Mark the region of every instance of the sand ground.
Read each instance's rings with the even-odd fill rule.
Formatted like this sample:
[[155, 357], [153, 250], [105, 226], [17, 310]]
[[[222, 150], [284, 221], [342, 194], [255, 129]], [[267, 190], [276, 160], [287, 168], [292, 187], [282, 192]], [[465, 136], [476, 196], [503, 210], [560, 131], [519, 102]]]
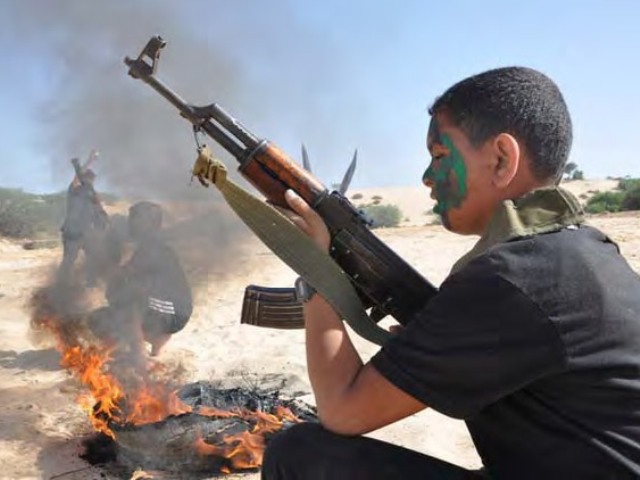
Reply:
[[[52, 348], [33, 344], [29, 335], [29, 313], [26, 304], [33, 290], [44, 283], [61, 254], [60, 248], [26, 251], [16, 244], [0, 239], [0, 406], [0, 479], [58, 478], [63, 479], [100, 478], [101, 469], [90, 467], [78, 457], [81, 436], [91, 432], [86, 416], [76, 404], [75, 398], [81, 390], [76, 381], [58, 367], [59, 356]], [[243, 288], [250, 283], [274, 286], [290, 286], [295, 275], [256, 240], [250, 239], [238, 249], [234, 274], [213, 269], [207, 273], [205, 285], [195, 292], [195, 314], [185, 329], [174, 337], [160, 357], [163, 362], [181, 371], [185, 381], [276, 377], [285, 380], [290, 391], [309, 394], [310, 388], [306, 377], [303, 332], [267, 330], [239, 324]], [[365, 199], [379, 194], [385, 203], [399, 204], [407, 219], [402, 228], [378, 230], [377, 234], [395, 250], [437, 285], [444, 279], [454, 261], [473, 245], [475, 238], [455, 236], [436, 225], [427, 225], [430, 215], [425, 214], [432, 206], [424, 189], [415, 188], [369, 189], [361, 192]], [[466, 467], [477, 467], [480, 463], [464, 424], [429, 409], [376, 432], [372, 436], [408, 447]], [[634, 213], [594, 217], [590, 221], [619, 242], [622, 252], [636, 271], [640, 271], [640, 214]], [[572, 182], [568, 185], [578, 195], [612, 187], [607, 181], [595, 182]], [[365, 359], [375, 353], [377, 347], [357, 338], [357, 347]], [[258, 479], [257, 472], [228, 477]]]

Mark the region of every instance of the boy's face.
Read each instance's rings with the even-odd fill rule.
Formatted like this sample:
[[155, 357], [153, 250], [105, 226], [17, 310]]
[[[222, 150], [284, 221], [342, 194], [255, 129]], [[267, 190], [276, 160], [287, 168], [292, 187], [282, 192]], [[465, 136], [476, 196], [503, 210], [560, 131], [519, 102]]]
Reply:
[[427, 147], [431, 156], [431, 161], [423, 176], [423, 183], [431, 189], [431, 197], [437, 201], [433, 211], [441, 216], [444, 225], [448, 230], [462, 234], [483, 234], [496, 206], [496, 195], [492, 188], [491, 175], [492, 148], [485, 146], [474, 148], [464, 133], [449, 122], [445, 114], [437, 114], [432, 117], [428, 133]]

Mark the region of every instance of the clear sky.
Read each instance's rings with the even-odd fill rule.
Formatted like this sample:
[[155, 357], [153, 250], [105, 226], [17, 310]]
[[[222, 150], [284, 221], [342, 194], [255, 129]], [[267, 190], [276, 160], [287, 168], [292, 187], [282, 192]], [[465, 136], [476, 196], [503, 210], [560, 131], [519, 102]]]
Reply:
[[[298, 0], [265, 2], [258, 0], [164, 2], [7, 0], [0, 2], [0, 53], [3, 67], [0, 82], [0, 185], [47, 192], [64, 188], [69, 176], [68, 158], [86, 155], [93, 144], [102, 150], [103, 188], [118, 190], [128, 176], [105, 174], [120, 167], [128, 150], [135, 158], [157, 156], [148, 139], [156, 117], [174, 115], [160, 100], [128, 78], [121, 57], [137, 54], [150, 34], [161, 34], [169, 41], [159, 72], [187, 98], [220, 102], [259, 136], [268, 137], [298, 159], [301, 140], [307, 143], [316, 172], [327, 184], [338, 181], [356, 146], [359, 150], [359, 165], [353, 183], [358, 186], [417, 184], [428, 161], [424, 145], [428, 105], [447, 87], [466, 76], [497, 66], [522, 65], [539, 69], [559, 83], [575, 123], [572, 158], [588, 177], [640, 176], [640, 159], [635, 143], [640, 134], [640, 2], [635, 0], [435, 1]], [[187, 171], [193, 155], [179, 139], [161, 150], [171, 152], [171, 162], [182, 162], [180, 171]], [[160, 108], [148, 121], [126, 122], [138, 114], [132, 97]], [[188, 143], [189, 125], [176, 122], [174, 128]], [[156, 135], [168, 142], [169, 135], [158, 128]], [[77, 114], [90, 109], [91, 117]]]

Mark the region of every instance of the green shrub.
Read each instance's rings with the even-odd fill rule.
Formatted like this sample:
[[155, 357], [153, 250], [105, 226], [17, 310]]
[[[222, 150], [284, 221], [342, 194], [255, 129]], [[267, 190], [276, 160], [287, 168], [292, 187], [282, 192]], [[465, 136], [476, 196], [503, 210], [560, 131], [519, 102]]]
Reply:
[[619, 212], [619, 211], [640, 210], [640, 179], [626, 178], [618, 180], [617, 191], [599, 192], [592, 196], [587, 202], [585, 209], [588, 213]]
[[620, 179], [618, 182], [617, 189], [623, 191], [629, 191], [638, 188], [640, 188], [640, 179], [628, 178], [623, 178], [625, 179]]
[[16, 211], [8, 209], [2, 209], [0, 212], [0, 236], [3, 236], [11, 238], [21, 238], [32, 237], [34, 233], [34, 226], [21, 217]]
[[606, 192], [600, 192], [593, 195], [588, 201], [585, 207], [585, 211], [590, 213], [616, 212], [621, 211], [624, 192], [616, 191], [608, 191]]
[[388, 204], [386, 205], [371, 205], [363, 206], [362, 210], [367, 217], [372, 221], [372, 228], [386, 228], [398, 226], [402, 218], [402, 212], [397, 206]]
[[624, 198], [622, 199], [621, 210], [640, 210], [640, 183], [636, 185], [628, 187], [624, 192]]
[[57, 234], [63, 218], [66, 204], [66, 193], [39, 195], [26, 193], [19, 189], [0, 188], [0, 235], [15, 238], [21, 238], [39, 236], [48, 236]]
[[592, 214], [598, 214], [607, 212], [605, 203], [590, 203], [592, 204], [589, 204], [585, 207], [585, 211]]

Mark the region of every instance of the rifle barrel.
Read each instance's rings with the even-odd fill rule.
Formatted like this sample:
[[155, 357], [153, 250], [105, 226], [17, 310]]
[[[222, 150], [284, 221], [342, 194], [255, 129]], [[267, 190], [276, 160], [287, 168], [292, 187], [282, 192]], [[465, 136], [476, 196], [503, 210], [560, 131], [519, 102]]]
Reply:
[[[207, 133], [218, 143], [233, 156], [240, 160], [246, 157], [247, 149], [251, 147], [250, 145], [243, 145], [237, 140], [233, 138], [212, 122], [207, 117], [203, 117], [199, 112], [203, 111], [209, 111], [207, 107], [203, 108], [195, 107], [187, 103], [176, 93], [172, 90], [153, 74], [148, 73], [146, 64], [140, 65], [138, 60], [133, 60], [126, 57], [125, 62], [130, 68], [129, 74], [143, 81], [149, 85], [180, 111], [181, 115], [191, 122], [195, 126], [199, 127]], [[222, 110], [218, 106], [218, 110], [231, 120], [224, 119], [226, 123], [234, 124], [236, 130], [241, 128], [243, 132], [249, 133]], [[231, 129], [227, 129], [232, 133], [235, 134]], [[242, 137], [238, 139], [242, 142]]]

